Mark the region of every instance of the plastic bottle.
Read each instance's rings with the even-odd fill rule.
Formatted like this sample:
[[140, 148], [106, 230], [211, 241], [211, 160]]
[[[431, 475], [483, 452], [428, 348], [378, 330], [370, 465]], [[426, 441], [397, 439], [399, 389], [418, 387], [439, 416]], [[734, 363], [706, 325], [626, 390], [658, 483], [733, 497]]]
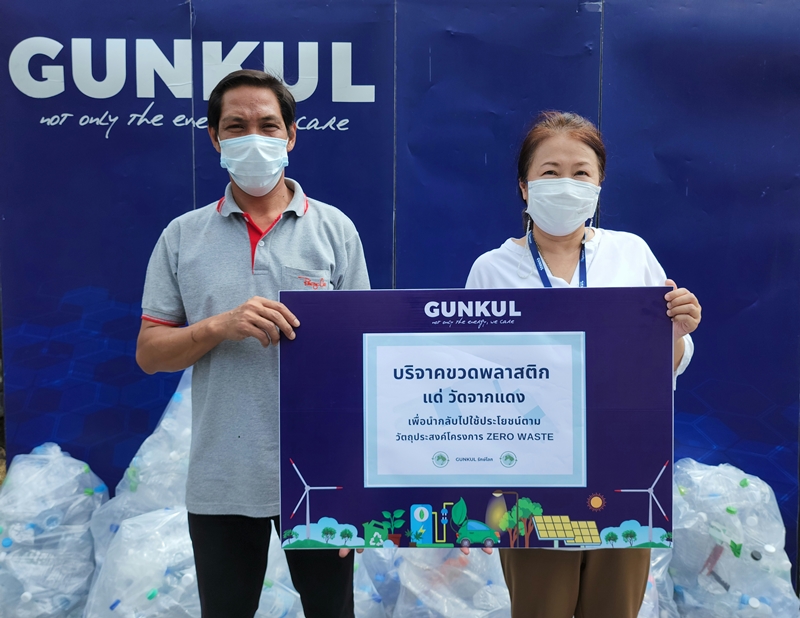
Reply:
[[735, 616], [738, 618], [758, 618], [770, 616], [773, 616], [773, 612], [769, 604], [755, 597], [751, 597], [743, 593], [740, 600], [740, 607]]
[[769, 544], [765, 544], [762, 549], [763, 550], [761, 562], [761, 566], [769, 573], [775, 575], [788, 582], [791, 582], [791, 564], [784, 550], [779, 550], [773, 545]]
[[39, 530], [49, 532], [54, 530], [60, 526], [64, 518], [64, 514], [62, 510], [58, 508], [50, 508], [41, 512], [34, 522]]

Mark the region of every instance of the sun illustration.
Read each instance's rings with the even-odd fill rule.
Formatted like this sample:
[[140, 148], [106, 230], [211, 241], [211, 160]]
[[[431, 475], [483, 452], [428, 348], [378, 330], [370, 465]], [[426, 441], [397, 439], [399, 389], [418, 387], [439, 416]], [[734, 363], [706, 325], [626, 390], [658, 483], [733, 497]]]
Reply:
[[590, 495], [587, 501], [587, 505], [590, 510], [595, 511], [601, 511], [605, 507], [606, 503], [604, 497], [600, 494], [595, 493]]

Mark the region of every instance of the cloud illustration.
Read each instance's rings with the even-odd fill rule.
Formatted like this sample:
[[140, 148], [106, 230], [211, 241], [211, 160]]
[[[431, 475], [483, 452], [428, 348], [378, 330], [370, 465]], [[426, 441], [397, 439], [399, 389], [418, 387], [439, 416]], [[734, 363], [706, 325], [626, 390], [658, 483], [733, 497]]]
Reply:
[[[603, 547], [609, 548], [614, 547], [631, 547], [630, 543], [622, 538], [623, 532], [631, 530], [637, 535], [632, 544], [634, 547], [641, 544], [648, 542], [649, 530], [647, 526], [642, 526], [637, 520], [626, 520], [617, 527], [608, 527], [603, 529], [600, 533]], [[653, 543], [663, 543], [660, 537], [667, 532], [659, 527], [654, 527], [652, 535]], [[606, 542], [606, 536], [610, 531], [617, 535], [617, 539], [613, 544]]]

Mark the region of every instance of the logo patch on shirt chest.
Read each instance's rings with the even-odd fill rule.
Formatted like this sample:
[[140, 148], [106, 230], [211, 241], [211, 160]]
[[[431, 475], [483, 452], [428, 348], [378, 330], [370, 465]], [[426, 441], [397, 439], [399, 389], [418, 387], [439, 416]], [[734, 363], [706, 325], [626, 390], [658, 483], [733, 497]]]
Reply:
[[322, 289], [327, 287], [327, 283], [324, 277], [322, 277], [317, 281], [310, 278], [302, 276], [298, 276], [298, 279], [301, 279], [303, 282], [303, 286], [310, 287], [314, 290]]

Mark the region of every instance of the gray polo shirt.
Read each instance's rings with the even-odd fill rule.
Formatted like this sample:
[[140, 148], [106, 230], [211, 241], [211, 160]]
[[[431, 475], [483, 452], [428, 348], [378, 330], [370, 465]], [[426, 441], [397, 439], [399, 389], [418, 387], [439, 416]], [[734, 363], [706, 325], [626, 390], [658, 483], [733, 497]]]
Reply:
[[[314, 290], [369, 289], [369, 280], [360, 238], [351, 220], [335, 207], [307, 198], [297, 182], [285, 179], [295, 195], [282, 215], [265, 231], [258, 230], [236, 204], [228, 185], [223, 199], [174, 219], [161, 234], [148, 265], [143, 298], [143, 319], [174, 326], [188, 325], [237, 307], [255, 295], [277, 300], [279, 290]], [[279, 416], [278, 345], [264, 349], [256, 339], [248, 338], [240, 342], [223, 341], [194, 365], [192, 392], [192, 438], [186, 496], [188, 511], [199, 514], [235, 514], [261, 518], [279, 514]], [[302, 338], [302, 324], [296, 332]]]

